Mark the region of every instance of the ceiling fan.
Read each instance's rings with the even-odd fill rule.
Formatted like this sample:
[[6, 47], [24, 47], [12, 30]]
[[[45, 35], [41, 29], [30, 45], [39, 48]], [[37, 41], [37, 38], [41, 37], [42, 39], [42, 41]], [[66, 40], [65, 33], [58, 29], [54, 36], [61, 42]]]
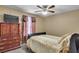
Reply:
[[54, 13], [56, 12], [51, 9], [55, 7], [55, 5], [37, 5], [36, 7], [40, 8], [41, 9], [34, 12], [39, 13], [43, 13], [41, 14], [46, 15], [49, 11], [50, 13]]

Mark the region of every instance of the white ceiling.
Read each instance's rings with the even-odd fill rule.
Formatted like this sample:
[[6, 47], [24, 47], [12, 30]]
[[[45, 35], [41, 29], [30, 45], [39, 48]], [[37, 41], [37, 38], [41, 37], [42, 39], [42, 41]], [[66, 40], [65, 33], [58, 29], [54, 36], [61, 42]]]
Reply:
[[[45, 16], [46, 15], [42, 15], [42, 13], [36, 13], [33, 11], [41, 10], [37, 7], [35, 6], [37, 5], [4, 5], [7, 7], [16, 9], [23, 12], [27, 12], [30, 13], [41, 16]], [[57, 14], [66, 12], [74, 10], [78, 10], [79, 9], [79, 5], [55, 5], [55, 8], [51, 8], [56, 11], [54, 12], [56, 13], [48, 13], [46, 16], [54, 15]]]

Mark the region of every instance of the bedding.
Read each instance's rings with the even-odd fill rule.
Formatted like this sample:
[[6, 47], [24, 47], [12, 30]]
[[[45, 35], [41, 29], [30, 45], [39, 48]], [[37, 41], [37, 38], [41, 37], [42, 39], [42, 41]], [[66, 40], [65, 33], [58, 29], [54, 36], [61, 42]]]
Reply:
[[[29, 39], [28, 38], [27, 45], [28, 47], [32, 49], [32, 51], [40, 53], [48, 53], [51, 52], [49, 53], [55, 52], [59, 52], [60, 46], [62, 45], [58, 45], [57, 40], [56, 41], [50, 38], [44, 37], [42, 35], [40, 36], [34, 36]], [[54, 38], [54, 39], [58, 39], [56, 38], [58, 37]]]
[[59, 42], [61, 37], [49, 35], [40, 35], [41, 37], [50, 38], [53, 42], [54, 43], [58, 43]]
[[72, 35], [73, 34], [75, 33], [70, 33], [61, 37], [54, 36], [48, 35], [43, 35], [33, 36], [29, 39], [27, 41], [27, 45], [30, 49], [31, 48], [32, 51], [39, 53], [58, 53], [62, 50], [67, 49], [69, 49], [70, 43], [70, 39]]

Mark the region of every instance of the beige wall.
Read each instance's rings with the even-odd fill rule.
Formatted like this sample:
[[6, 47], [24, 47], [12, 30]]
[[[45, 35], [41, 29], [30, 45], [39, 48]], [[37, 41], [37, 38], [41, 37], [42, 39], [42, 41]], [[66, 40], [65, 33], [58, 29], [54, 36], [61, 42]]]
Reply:
[[[36, 17], [36, 22], [37, 20], [36, 27], [37, 25], [36, 30], [37, 32], [41, 32], [42, 30], [42, 19], [39, 17], [31, 14], [25, 13], [14, 9], [3, 7], [5, 6], [0, 6], [0, 22], [3, 22], [3, 16], [4, 12], [6, 14], [14, 15], [19, 17], [19, 21], [21, 24], [21, 19], [22, 15], [24, 15]], [[40, 24], [41, 24], [41, 25], [40, 26]]]
[[37, 25], [36, 26], [37, 30], [36, 28], [36, 32], [44, 32], [44, 19], [43, 18], [39, 19], [41, 18], [37, 18], [38, 20], [36, 22]]
[[73, 11], [61, 14], [53, 16], [52, 16], [45, 18], [44, 24], [45, 26], [45, 31], [49, 34], [60, 36], [67, 33], [77, 31], [79, 31], [79, 10], [75, 10], [77, 11]]

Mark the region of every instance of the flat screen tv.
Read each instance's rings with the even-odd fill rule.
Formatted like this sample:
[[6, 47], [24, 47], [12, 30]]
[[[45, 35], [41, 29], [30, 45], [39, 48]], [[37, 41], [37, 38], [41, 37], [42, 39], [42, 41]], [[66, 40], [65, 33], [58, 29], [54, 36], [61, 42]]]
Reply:
[[11, 15], [5, 14], [4, 15], [4, 22], [11, 23], [18, 23], [19, 21], [19, 20], [18, 16]]

